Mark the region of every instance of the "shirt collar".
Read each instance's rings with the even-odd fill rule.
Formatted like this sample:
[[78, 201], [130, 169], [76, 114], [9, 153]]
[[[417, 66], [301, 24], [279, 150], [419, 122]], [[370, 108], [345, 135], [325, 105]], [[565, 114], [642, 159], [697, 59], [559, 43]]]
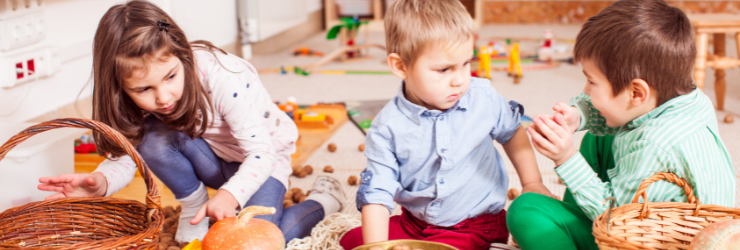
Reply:
[[695, 90], [687, 94], [676, 97], [664, 103], [658, 107], [649, 112], [638, 117], [629, 122], [625, 125], [627, 129], [631, 130], [636, 128], [640, 126], [649, 120], [663, 116], [668, 116], [683, 112], [682, 111], [682, 108], [692, 103], [697, 101], [700, 90], [696, 89]]
[[424, 107], [418, 105], [411, 102], [406, 98], [404, 94], [404, 90], [405, 82], [402, 82], [397, 95], [397, 100], [396, 104], [401, 112], [418, 125], [420, 124], [420, 117], [425, 116], [436, 116], [443, 113], [447, 113], [458, 110], [463, 111], [467, 111], [468, 101], [468, 93], [464, 94], [460, 100], [451, 108], [444, 112], [437, 110], [430, 110]]

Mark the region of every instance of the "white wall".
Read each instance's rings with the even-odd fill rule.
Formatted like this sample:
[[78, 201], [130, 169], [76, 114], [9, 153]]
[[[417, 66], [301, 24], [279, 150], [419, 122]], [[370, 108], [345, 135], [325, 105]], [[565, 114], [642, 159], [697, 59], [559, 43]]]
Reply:
[[[92, 66], [92, 41], [99, 20], [112, 5], [125, 2], [121, 0], [45, 0], [44, 16], [47, 30], [47, 36], [40, 46], [49, 45], [58, 46], [63, 63], [59, 72], [52, 76], [35, 82], [25, 83], [9, 89], [0, 88], [0, 122], [18, 122], [28, 120], [74, 102], [82, 89], [89, 82]], [[184, 30], [190, 40], [209, 40], [217, 46], [229, 45], [236, 42], [237, 34], [235, 0], [208, 1], [186, 0], [151, 0], [169, 13]], [[80, 98], [91, 96], [90, 90], [84, 92]]]

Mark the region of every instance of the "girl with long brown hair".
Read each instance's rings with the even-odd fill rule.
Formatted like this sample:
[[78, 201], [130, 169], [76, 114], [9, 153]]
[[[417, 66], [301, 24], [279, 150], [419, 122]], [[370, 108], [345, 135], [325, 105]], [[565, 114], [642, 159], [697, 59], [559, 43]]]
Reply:
[[[290, 165], [298, 135], [296, 127], [292, 120], [274, 104], [259, 79], [253, 66], [239, 57], [229, 54], [205, 41], [189, 42], [180, 27], [164, 12], [155, 5], [143, 0], [135, 0], [111, 7], [100, 21], [95, 35], [93, 49], [93, 119], [104, 123], [121, 132], [138, 150], [153, 172], [173, 193], [182, 206], [176, 238], [180, 242], [189, 242], [195, 239], [202, 239], [208, 229], [207, 216], [218, 220], [235, 215], [236, 210], [246, 206], [257, 205], [275, 207], [277, 214], [260, 217], [278, 225], [289, 240], [306, 236], [315, 225], [328, 214], [339, 211], [346, 199], [337, 180], [325, 176], [319, 177], [306, 201], [283, 210], [283, 201], [292, 169]], [[132, 179], [136, 170], [135, 164], [114, 142], [98, 133], [94, 133], [98, 153], [107, 157], [92, 174], [67, 174], [51, 178], [45, 177], [40, 179], [39, 189], [58, 193], [46, 198], [97, 196], [108, 196], [125, 187]], [[219, 190], [210, 200], [205, 186]]]

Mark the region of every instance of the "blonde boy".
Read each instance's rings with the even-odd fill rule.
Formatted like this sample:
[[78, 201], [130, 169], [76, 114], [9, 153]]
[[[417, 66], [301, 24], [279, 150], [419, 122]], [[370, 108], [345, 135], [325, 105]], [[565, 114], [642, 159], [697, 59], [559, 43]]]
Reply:
[[[534, 192], [551, 195], [542, 183], [532, 148], [525, 131], [519, 124], [524, 107], [513, 101], [507, 101], [492, 88], [488, 80], [471, 78], [470, 61], [473, 57], [474, 35], [472, 19], [458, 0], [396, 0], [390, 7], [385, 18], [387, 59], [393, 73], [403, 80], [397, 96], [389, 102], [374, 120], [366, 141], [367, 168], [362, 173], [362, 183], [358, 191], [356, 203], [362, 214], [363, 226], [347, 233], [340, 243], [347, 250], [363, 244], [396, 239], [418, 239], [445, 243], [461, 249], [488, 249], [493, 242], [507, 243], [508, 235], [504, 209], [508, 180], [503, 160], [493, 145], [493, 139], [502, 144], [518, 173], [525, 192]], [[390, 217], [395, 202], [403, 207], [403, 215]]]

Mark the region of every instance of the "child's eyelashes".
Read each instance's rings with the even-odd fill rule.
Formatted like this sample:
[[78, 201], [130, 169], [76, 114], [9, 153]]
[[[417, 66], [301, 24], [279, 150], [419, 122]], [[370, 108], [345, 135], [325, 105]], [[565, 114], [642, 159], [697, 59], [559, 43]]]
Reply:
[[175, 73], [171, 74], [171, 75], [167, 77], [167, 80], [170, 80], [174, 78], [176, 74], [177, 73]]
[[450, 68], [443, 68], [445, 69], [441, 69], [437, 70], [437, 72], [442, 73], [447, 73], [445, 72], [449, 71]]
[[146, 88], [142, 88], [136, 91], [137, 93], [141, 93], [145, 92], [151, 88], [149, 87], [144, 87]]

